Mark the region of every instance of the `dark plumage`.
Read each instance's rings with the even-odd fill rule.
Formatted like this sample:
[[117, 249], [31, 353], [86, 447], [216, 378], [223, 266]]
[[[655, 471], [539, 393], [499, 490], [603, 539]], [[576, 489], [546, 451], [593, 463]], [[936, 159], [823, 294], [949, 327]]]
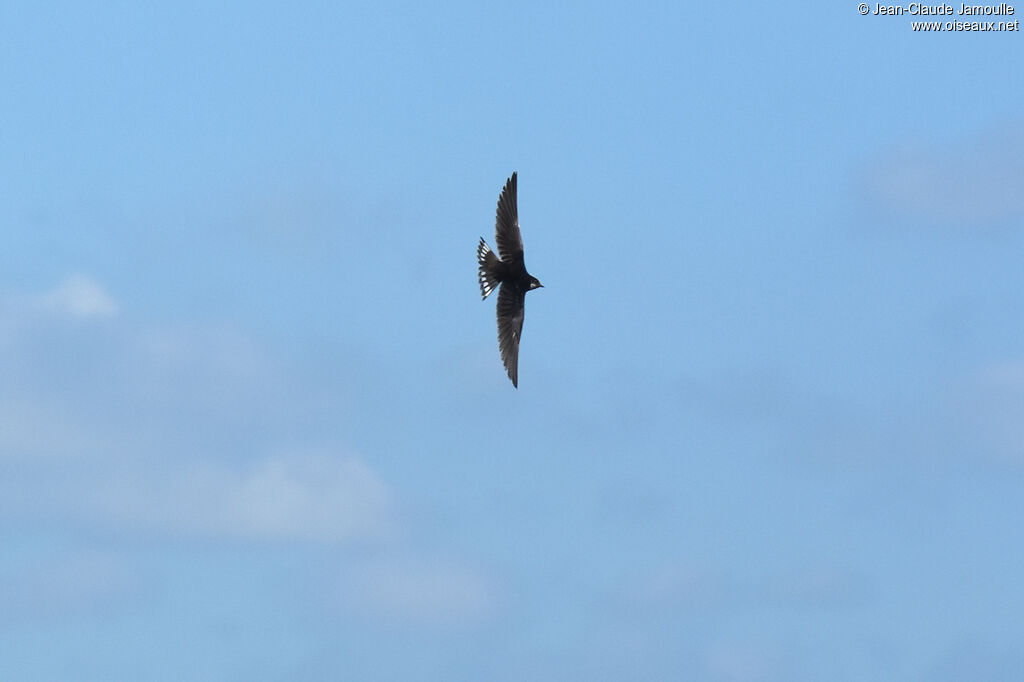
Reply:
[[495, 238], [500, 259], [491, 250], [482, 237], [477, 248], [479, 282], [483, 299], [487, 298], [500, 283], [497, 305], [497, 321], [499, 345], [502, 360], [513, 385], [517, 387], [519, 346], [524, 316], [524, 304], [526, 292], [543, 286], [537, 279], [529, 274], [525, 268], [523, 248], [517, 213], [517, 176], [515, 172], [508, 179], [498, 199], [496, 218]]

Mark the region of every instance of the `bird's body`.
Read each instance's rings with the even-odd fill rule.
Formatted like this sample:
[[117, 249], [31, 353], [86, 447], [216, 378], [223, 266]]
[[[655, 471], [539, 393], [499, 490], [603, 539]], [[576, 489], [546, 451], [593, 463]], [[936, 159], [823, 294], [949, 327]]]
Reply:
[[507, 181], [499, 197], [496, 214], [495, 237], [500, 258], [491, 251], [484, 239], [480, 239], [477, 251], [479, 280], [482, 296], [485, 300], [500, 284], [497, 306], [497, 318], [499, 347], [504, 365], [513, 384], [517, 388], [519, 344], [523, 325], [525, 296], [528, 291], [541, 287], [541, 283], [527, 272], [524, 261], [523, 247], [517, 213], [517, 176], [515, 171]]

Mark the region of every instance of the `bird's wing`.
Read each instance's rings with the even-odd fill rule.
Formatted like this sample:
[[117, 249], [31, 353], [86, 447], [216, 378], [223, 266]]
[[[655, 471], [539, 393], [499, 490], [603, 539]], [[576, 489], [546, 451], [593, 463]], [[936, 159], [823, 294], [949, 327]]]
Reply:
[[497, 304], [497, 319], [499, 346], [502, 360], [513, 385], [517, 388], [517, 375], [519, 346], [523, 324], [525, 292], [510, 283], [503, 283], [499, 290]]
[[496, 213], [496, 241], [499, 254], [503, 261], [510, 262], [522, 257], [523, 251], [522, 239], [518, 222], [517, 203], [517, 176], [515, 171], [507, 181], [499, 197]]

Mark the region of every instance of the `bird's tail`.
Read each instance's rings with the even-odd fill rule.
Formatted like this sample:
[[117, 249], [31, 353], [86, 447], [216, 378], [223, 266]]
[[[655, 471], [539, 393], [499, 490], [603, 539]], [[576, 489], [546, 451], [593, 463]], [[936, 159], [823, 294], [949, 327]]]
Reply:
[[499, 260], [486, 243], [482, 237], [477, 248], [478, 268], [478, 277], [483, 300], [487, 298], [498, 284], [498, 280], [495, 271]]

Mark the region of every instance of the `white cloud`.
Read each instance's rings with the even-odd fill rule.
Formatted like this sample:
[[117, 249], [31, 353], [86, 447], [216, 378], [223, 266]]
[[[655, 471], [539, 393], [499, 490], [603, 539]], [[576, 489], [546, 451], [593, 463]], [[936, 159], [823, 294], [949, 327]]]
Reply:
[[268, 458], [240, 472], [206, 462], [169, 472], [148, 471], [131, 475], [111, 473], [108, 479], [93, 481], [92, 492], [81, 499], [79, 513], [101, 527], [126, 528], [145, 533], [164, 533], [191, 538], [230, 538], [272, 541], [308, 541], [330, 543], [387, 536], [393, 523], [393, 493], [358, 457], [300, 456]]
[[624, 584], [619, 598], [634, 608], [706, 611], [709, 607], [721, 611], [732, 609], [764, 608], [815, 609], [835, 610], [861, 604], [873, 598], [873, 585], [867, 577], [850, 568], [823, 563], [793, 565], [784, 570], [772, 572], [760, 570], [736, 571], [697, 566], [683, 562], [667, 562], [634, 576]]
[[[436, 560], [407, 546], [394, 492], [365, 459], [347, 452], [337, 441], [339, 410], [346, 399], [291, 371], [288, 359], [274, 354], [250, 334], [231, 326], [140, 327], [131, 320], [115, 325], [61, 324], [61, 318], [95, 318], [117, 314], [117, 303], [92, 279], [72, 276], [48, 293], [0, 296], [0, 326], [9, 312], [11, 330], [0, 363], [6, 379], [0, 390], [0, 521], [25, 529], [58, 528], [77, 538], [97, 539], [113, 547], [136, 542], [259, 543], [264, 551], [289, 550], [288, 543], [303, 543], [318, 556], [341, 558], [315, 590], [333, 596], [347, 619], [353, 612], [393, 625], [429, 628], [472, 624], [489, 614], [494, 599], [491, 583], [479, 573], [453, 560]], [[57, 604], [114, 599], [122, 588], [132, 589], [120, 566], [102, 556], [89, 556], [67, 567], [80, 581], [55, 597]], [[23, 604], [31, 612], [51, 582], [64, 578], [56, 568], [35, 582], [24, 578], [34, 597]]]
[[112, 317], [118, 313], [118, 304], [102, 286], [94, 280], [84, 275], [75, 274], [66, 278], [54, 289], [38, 297], [40, 306], [56, 313], [85, 318], [94, 317]]
[[974, 382], [966, 388], [968, 408], [978, 422], [984, 438], [1000, 457], [1008, 461], [1024, 463], [1024, 359], [991, 364], [979, 372]]
[[1024, 215], [1024, 124], [1015, 122], [992, 128], [962, 141], [905, 144], [883, 153], [868, 165], [864, 184], [869, 200], [886, 212], [901, 218], [922, 219], [935, 224], [972, 227], [994, 225]]
[[794, 679], [794, 670], [786, 662], [788, 657], [776, 647], [770, 646], [764, 643], [736, 642], [720, 642], [708, 648], [706, 664], [709, 679], [724, 682], [746, 682]]
[[345, 583], [344, 599], [359, 608], [390, 622], [415, 625], [460, 625], [479, 621], [491, 610], [493, 603], [493, 589], [489, 582], [476, 572], [454, 562], [391, 558], [370, 563], [357, 570], [351, 580]]
[[87, 525], [92, 529], [202, 537], [221, 537], [333, 543], [386, 535], [392, 524], [393, 494], [364, 461], [351, 455], [321, 454], [291, 454], [290, 443], [322, 440], [313, 430], [329, 411], [315, 391], [300, 389], [278, 361], [247, 335], [229, 328], [139, 329], [126, 324], [99, 332], [92, 326], [47, 324], [50, 316], [94, 317], [115, 315], [118, 305], [99, 285], [85, 276], [71, 276], [49, 293], [1, 297], [12, 324], [0, 365], [6, 378], [0, 389], [0, 467], [0, 513], [31, 521], [53, 519]]
[[268, 460], [241, 477], [216, 476], [212, 479], [214, 498], [211, 512], [220, 517], [223, 530], [230, 533], [256, 537], [338, 541], [356, 537], [377, 536], [387, 530], [392, 503], [391, 492], [366, 464], [356, 458], [331, 459], [326, 456]]
[[992, 388], [1017, 392], [1024, 392], [1024, 360], [1014, 360], [991, 365], [983, 369], [979, 375], [982, 382]]

